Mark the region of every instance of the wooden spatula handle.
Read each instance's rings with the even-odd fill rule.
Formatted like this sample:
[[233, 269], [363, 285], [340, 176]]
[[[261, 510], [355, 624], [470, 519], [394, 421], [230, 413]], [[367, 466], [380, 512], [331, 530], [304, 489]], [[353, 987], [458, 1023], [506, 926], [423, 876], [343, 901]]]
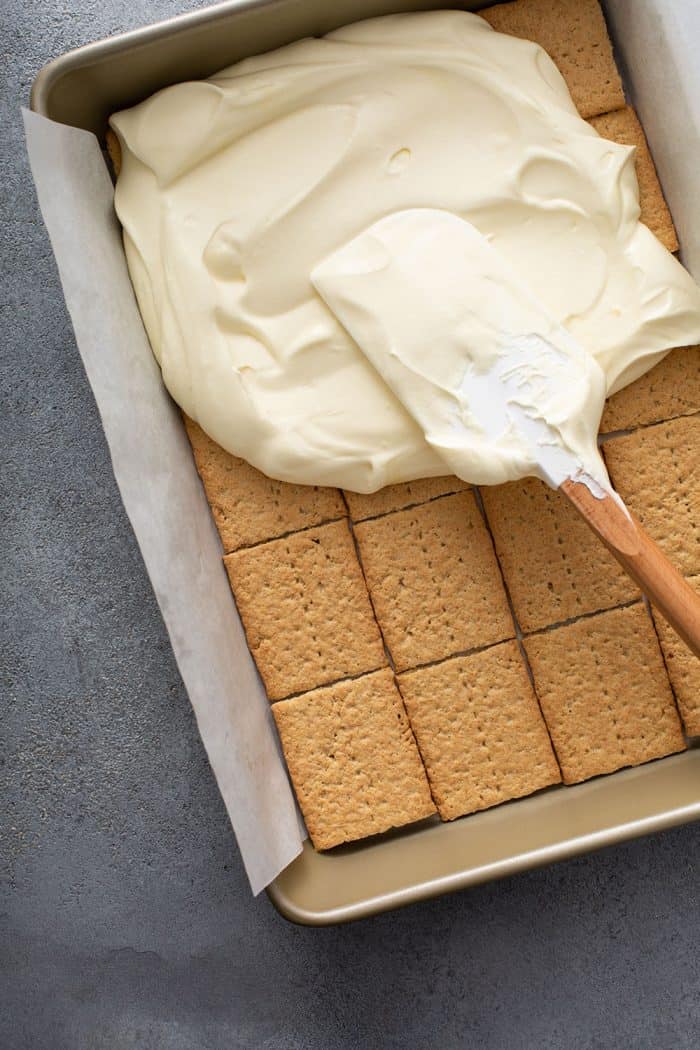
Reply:
[[696, 656], [700, 657], [700, 597], [667, 558], [638, 522], [615, 498], [607, 494], [599, 499], [585, 483], [569, 478], [560, 486], [561, 490], [648, 598], [667, 620]]

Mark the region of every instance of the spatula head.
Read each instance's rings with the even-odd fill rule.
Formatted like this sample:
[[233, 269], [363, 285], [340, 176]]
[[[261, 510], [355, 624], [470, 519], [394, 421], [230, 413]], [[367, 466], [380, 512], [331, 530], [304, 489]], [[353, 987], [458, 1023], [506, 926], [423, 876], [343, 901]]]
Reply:
[[377, 222], [325, 260], [311, 274], [316, 289], [400, 401], [422, 427], [429, 442], [458, 476], [471, 483], [494, 484], [528, 475], [538, 476], [554, 487], [581, 470], [606, 487], [609, 481], [595, 441], [605, 396], [605, 377], [593, 357], [551, 318], [527, 288], [526, 275], [517, 274], [473, 225], [450, 213], [433, 209], [411, 209], [393, 214]]

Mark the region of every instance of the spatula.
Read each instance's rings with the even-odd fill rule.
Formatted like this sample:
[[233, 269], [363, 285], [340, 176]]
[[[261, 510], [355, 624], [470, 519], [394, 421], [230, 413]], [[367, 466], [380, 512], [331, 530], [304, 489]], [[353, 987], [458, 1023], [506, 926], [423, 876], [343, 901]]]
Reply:
[[427, 208], [401, 211], [382, 219], [323, 261], [311, 275], [316, 289], [452, 471], [470, 484], [488, 484], [533, 474], [561, 491], [696, 655], [700, 655], [700, 598], [634, 518], [612, 486], [595, 441], [605, 398], [605, 377], [592, 356], [552, 317], [498, 251], [473, 225], [450, 213]]

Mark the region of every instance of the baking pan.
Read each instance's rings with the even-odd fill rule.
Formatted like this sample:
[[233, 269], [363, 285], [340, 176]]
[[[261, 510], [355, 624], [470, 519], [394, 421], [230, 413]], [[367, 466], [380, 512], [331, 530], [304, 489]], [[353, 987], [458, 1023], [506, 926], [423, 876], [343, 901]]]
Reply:
[[[282, 915], [298, 923], [321, 925], [351, 920], [603, 847], [700, 818], [700, 747], [685, 753], [570, 787], [557, 787], [445, 825], [433, 819], [406, 829], [320, 855], [306, 842], [302, 853], [268, 888], [269, 896]], [[103, 138], [109, 113], [138, 102], [160, 88], [179, 81], [207, 76], [230, 63], [310, 35], [320, 35], [349, 22], [398, 11], [451, 7], [473, 10], [486, 5], [477, 1], [457, 5], [402, 0], [260, 0], [230, 0], [226, 3], [77, 49], [49, 63], [36, 77], [31, 92], [32, 109], [54, 120], [89, 130]]]

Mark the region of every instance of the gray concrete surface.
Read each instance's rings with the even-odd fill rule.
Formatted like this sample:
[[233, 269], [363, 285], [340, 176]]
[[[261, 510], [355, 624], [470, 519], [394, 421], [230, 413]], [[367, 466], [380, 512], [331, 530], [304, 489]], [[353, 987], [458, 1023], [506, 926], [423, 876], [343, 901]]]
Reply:
[[277, 916], [265, 897], [252, 899], [137, 550], [118, 497], [95, 406], [80, 364], [26, 164], [18, 115], [36, 71], [47, 59], [83, 42], [178, 12], [187, 0], [29, 0], [3, 0], [2, 276], [1, 544], [2, 836], [0, 923], [0, 1047], [9, 1050], [263, 1050], [358, 1050], [362, 1048], [518, 1050], [680, 1049], [700, 1046], [700, 968], [698, 908], [700, 827], [695, 826], [348, 927], [324, 930], [295, 928]]

